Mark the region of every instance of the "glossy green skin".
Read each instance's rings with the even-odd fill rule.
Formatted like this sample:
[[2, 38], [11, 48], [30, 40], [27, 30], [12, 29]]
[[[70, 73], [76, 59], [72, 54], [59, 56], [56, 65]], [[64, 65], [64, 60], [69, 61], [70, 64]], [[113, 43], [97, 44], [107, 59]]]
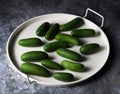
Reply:
[[58, 55], [62, 56], [63, 57], [74, 61], [78, 61], [78, 62], [83, 60], [83, 59], [80, 54], [77, 53], [73, 51], [63, 48], [58, 48], [60, 49], [56, 49], [58, 50], [56, 51]]
[[58, 48], [65, 48], [69, 47], [69, 44], [67, 42], [59, 41], [55, 41], [57, 42], [52, 42], [45, 45], [44, 48], [45, 51], [48, 52], [56, 51]]
[[92, 29], [75, 29], [77, 30], [73, 30], [71, 33], [72, 36], [79, 37], [91, 37], [95, 35], [95, 31]]
[[54, 74], [53, 72], [53, 77], [58, 80], [66, 82], [74, 81], [74, 77], [71, 73], [61, 72], [55, 72]]
[[37, 47], [41, 45], [42, 43], [40, 39], [36, 38], [28, 38], [24, 39], [20, 39], [18, 42], [19, 45], [26, 47]]
[[48, 30], [50, 26], [51, 25], [47, 22], [44, 22], [44, 23], [40, 25], [36, 31], [36, 35], [40, 36], [40, 37], [45, 35]]
[[75, 63], [67, 60], [63, 60], [62, 62], [62, 66], [66, 69], [77, 72], [81, 72], [84, 71], [84, 65], [79, 63]]
[[48, 59], [48, 54], [42, 51], [29, 51], [31, 52], [27, 52], [21, 55], [21, 60], [27, 62], [36, 62], [40, 61], [44, 59]]
[[42, 65], [50, 69], [57, 70], [63, 70], [64, 68], [59, 64], [51, 60], [45, 59], [46, 60], [42, 60], [41, 63]]
[[51, 76], [50, 72], [45, 68], [39, 65], [31, 63], [23, 63], [20, 68], [21, 71], [27, 74], [35, 75], [40, 76], [47, 77]]
[[63, 41], [67, 42], [73, 45], [80, 45], [80, 43], [79, 39], [70, 35], [61, 33], [59, 35], [58, 33], [55, 37], [56, 40]]
[[97, 52], [99, 50], [100, 46], [99, 44], [95, 43], [89, 43], [91, 44], [86, 44], [82, 46], [81, 45], [80, 52], [83, 54], [87, 54], [85, 55], [90, 54]]
[[60, 26], [60, 31], [66, 31], [71, 30], [77, 28], [82, 25], [84, 24], [84, 22], [82, 18], [77, 17], [77, 18], [74, 19], [65, 24], [61, 25]]
[[55, 38], [53, 37], [55, 37], [58, 32], [59, 34], [59, 24], [57, 23], [55, 24], [53, 24], [46, 33], [45, 36], [45, 37], [47, 40], [51, 40]]

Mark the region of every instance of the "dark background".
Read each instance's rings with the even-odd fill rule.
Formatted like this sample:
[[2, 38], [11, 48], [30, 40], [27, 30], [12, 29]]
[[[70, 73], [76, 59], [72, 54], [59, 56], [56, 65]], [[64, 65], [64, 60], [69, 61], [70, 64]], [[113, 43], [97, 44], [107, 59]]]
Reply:
[[[120, 0], [0, 0], [0, 94], [120, 94], [120, 42]], [[105, 22], [103, 28], [102, 28], [106, 34], [109, 40], [111, 49], [109, 58], [106, 64], [99, 73], [87, 80], [81, 83], [79, 83], [73, 86], [67, 87], [58, 87], [60, 88], [52, 87], [48, 87], [40, 85], [36, 83], [31, 83], [33, 84], [29, 85], [25, 78], [24, 78], [16, 72], [11, 70], [9, 64], [9, 62], [6, 55], [6, 49], [5, 49], [7, 41], [8, 38], [14, 29], [19, 25], [25, 21], [33, 17], [39, 16], [43, 14], [54, 13], [66, 13], [75, 14], [83, 17], [87, 8], [90, 8], [96, 11], [104, 16], [105, 20]]]

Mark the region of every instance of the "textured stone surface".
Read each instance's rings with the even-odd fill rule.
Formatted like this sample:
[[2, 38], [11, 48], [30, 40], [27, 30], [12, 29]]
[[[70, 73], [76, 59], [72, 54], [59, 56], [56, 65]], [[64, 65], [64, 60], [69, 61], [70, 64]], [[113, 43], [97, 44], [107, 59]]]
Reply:
[[[120, 0], [25, 0], [1, 0], [0, 3], [0, 94], [120, 94], [120, 42]], [[105, 17], [105, 23], [103, 29], [109, 39], [111, 47], [111, 51], [110, 56], [106, 64], [102, 70], [94, 76], [91, 78], [83, 82], [70, 87], [57, 87], [59, 88], [53, 87], [48, 87], [40, 85], [36, 83], [29, 84], [26, 79], [22, 77], [19, 73], [16, 72], [11, 70], [10, 67], [9, 62], [6, 55], [6, 48], [5, 50], [7, 40], [9, 36], [15, 28], [23, 22], [33, 17], [49, 13], [67, 13], [76, 14], [82, 16], [84, 15], [85, 11], [88, 7], [93, 9], [101, 14]]]

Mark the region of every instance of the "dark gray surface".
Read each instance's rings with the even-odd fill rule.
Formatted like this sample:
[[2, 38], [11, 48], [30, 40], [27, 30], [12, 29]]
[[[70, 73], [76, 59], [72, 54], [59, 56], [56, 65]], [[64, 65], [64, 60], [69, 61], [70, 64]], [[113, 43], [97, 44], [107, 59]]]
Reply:
[[[120, 43], [120, 0], [32, 0], [4, 0], [0, 0], [0, 94], [120, 94]], [[33, 17], [49, 13], [67, 13], [76, 14], [80, 16], [83, 16], [85, 12], [86, 8], [88, 8], [88, 7], [98, 12], [104, 16], [105, 18], [105, 23], [103, 27], [103, 29], [109, 39], [111, 48], [111, 52], [108, 60], [106, 64], [102, 70], [94, 76], [91, 78], [83, 82], [73, 86], [69, 87], [58, 87], [60, 88], [52, 87], [48, 87], [40, 85], [36, 83], [33, 83], [29, 85], [26, 79], [25, 79], [15, 71], [13, 72], [10, 68], [9, 62], [6, 55], [6, 48], [5, 50], [7, 40], [9, 36], [15, 28], [23, 22]]]

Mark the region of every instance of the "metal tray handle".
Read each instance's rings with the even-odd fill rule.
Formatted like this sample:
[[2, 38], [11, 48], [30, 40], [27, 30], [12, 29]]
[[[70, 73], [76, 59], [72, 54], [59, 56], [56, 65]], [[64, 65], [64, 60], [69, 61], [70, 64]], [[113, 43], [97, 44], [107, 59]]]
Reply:
[[84, 16], [86, 18], [88, 14], [89, 11], [99, 16], [100, 18], [101, 16], [101, 22], [102, 20], [100, 27], [103, 27], [104, 21], [104, 17], [102, 15], [95, 11], [89, 8], [87, 8]]

